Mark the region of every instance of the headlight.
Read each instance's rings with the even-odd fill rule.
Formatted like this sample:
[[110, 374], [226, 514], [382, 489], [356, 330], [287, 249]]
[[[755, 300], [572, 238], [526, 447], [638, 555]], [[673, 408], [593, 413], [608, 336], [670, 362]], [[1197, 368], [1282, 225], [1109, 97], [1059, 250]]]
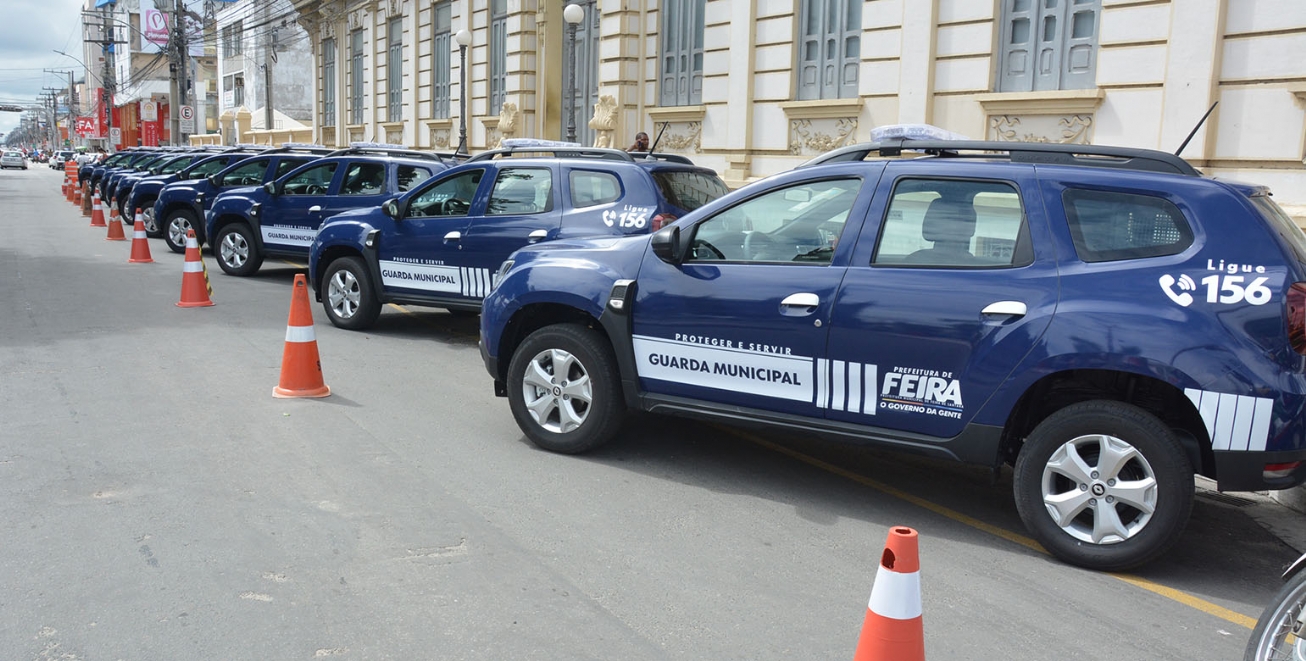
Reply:
[[254, 218], [258, 217], [260, 211], [261, 203], [254, 203], [250, 209], [250, 216]]
[[494, 291], [501, 280], [510, 271], [514, 264], [514, 260], [509, 259], [503, 262], [494, 276], [492, 280], [490, 291]]

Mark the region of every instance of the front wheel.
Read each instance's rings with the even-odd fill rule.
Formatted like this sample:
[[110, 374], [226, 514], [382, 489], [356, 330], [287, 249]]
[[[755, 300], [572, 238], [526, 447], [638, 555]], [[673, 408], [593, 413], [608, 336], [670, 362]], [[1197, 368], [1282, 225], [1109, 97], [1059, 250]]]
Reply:
[[160, 238], [163, 233], [155, 214], [154, 209], [153, 200], [146, 200], [141, 210], [143, 225], [147, 235], [150, 238]]
[[617, 434], [625, 414], [616, 360], [605, 337], [590, 328], [576, 324], [557, 324], [536, 330], [523, 341], [512, 356], [509, 367], [507, 388], [510, 408], [519, 426], [532, 442], [545, 450], [569, 454], [585, 452], [605, 443]]
[[371, 277], [363, 261], [356, 257], [343, 257], [331, 262], [325, 272], [321, 286], [323, 290], [322, 303], [329, 319], [337, 327], [350, 330], [362, 330], [372, 326], [379, 315], [381, 308], [380, 300], [372, 286]]
[[201, 229], [197, 227], [197, 223], [193, 213], [186, 210], [175, 210], [167, 214], [163, 226], [163, 237], [165, 242], [172, 251], [178, 253], [184, 253], [187, 233], [188, 230], [196, 229], [197, 239]]
[[1073, 565], [1104, 571], [1121, 571], [1142, 565], [1161, 555], [1179, 540], [1192, 508], [1194, 489], [1193, 470], [1175, 434], [1159, 419], [1136, 406], [1114, 401], [1088, 401], [1061, 409], [1040, 423], [1028, 437], [1017, 459], [1014, 475], [1015, 500], [1021, 518], [1037, 540], [1054, 556]]
[[1306, 614], [1306, 571], [1297, 571], [1274, 596], [1259, 618], [1251, 635], [1244, 657], [1244, 661], [1274, 661], [1282, 659], [1301, 659], [1306, 658]]
[[228, 274], [236, 276], [250, 276], [259, 269], [263, 260], [263, 256], [255, 245], [252, 233], [248, 226], [240, 222], [235, 222], [227, 225], [218, 231], [213, 243], [220, 267]]

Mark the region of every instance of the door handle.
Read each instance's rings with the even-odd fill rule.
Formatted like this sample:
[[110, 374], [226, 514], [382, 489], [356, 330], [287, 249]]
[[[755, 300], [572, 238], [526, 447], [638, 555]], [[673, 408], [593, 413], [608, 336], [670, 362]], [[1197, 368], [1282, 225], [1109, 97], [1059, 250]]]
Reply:
[[1027, 307], [1025, 303], [1017, 301], [999, 301], [990, 304], [983, 309], [981, 314], [988, 315], [1007, 315], [1019, 317], [1027, 314]]
[[444, 237], [444, 241], [448, 242], [453, 241], [460, 241], [461, 237], [461, 233], [458, 231], [452, 231], [447, 233]]
[[780, 305], [782, 314], [793, 316], [810, 314], [816, 310], [820, 303], [820, 297], [813, 293], [794, 293], [783, 299]]
[[537, 242], [547, 237], [547, 230], [541, 229], [532, 231], [528, 236], [529, 243]]
[[314, 213], [321, 212], [323, 208], [319, 205], [313, 205], [315, 206], [311, 206], [308, 210], [309, 213]]

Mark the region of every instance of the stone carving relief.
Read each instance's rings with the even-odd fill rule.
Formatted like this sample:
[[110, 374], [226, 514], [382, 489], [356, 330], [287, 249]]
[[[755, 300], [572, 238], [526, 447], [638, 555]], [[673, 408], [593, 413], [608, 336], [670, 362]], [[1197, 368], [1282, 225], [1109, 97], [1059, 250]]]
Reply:
[[1062, 115], [998, 115], [989, 117], [989, 138], [998, 141], [1015, 141], [1072, 144], [1090, 144], [1092, 135], [1093, 116], [1088, 114]]
[[335, 38], [335, 20], [320, 20], [318, 23], [319, 39], [331, 39]]
[[602, 95], [594, 107], [594, 114], [588, 123], [588, 127], [596, 131], [594, 147], [609, 148], [614, 147], [613, 140], [613, 134], [616, 127], [618, 108], [615, 97], [608, 95]]
[[[701, 143], [702, 125], [701, 120], [681, 123], [669, 123], [655, 149], [660, 152], [681, 152], [702, 153]], [[674, 129], [671, 124], [675, 124]]]
[[385, 142], [391, 144], [403, 144], [403, 131], [402, 127], [396, 127], [394, 128], [386, 128], [385, 131], [386, 138]]
[[357, 29], [363, 26], [363, 10], [361, 9], [351, 12], [347, 16], [347, 26], [350, 31]]
[[520, 114], [517, 104], [510, 102], [503, 103], [498, 123], [495, 129], [499, 139], [494, 143], [497, 148], [501, 148], [503, 140], [515, 137]]
[[833, 119], [790, 119], [790, 153], [794, 155], [821, 153], [851, 144], [853, 144], [858, 122], [857, 117], [848, 117]]
[[451, 130], [449, 129], [432, 127], [430, 130], [430, 141], [433, 148], [439, 150], [446, 150], [450, 148]]
[[407, 0], [379, 0], [377, 7], [377, 12], [388, 18], [395, 18], [403, 15]]

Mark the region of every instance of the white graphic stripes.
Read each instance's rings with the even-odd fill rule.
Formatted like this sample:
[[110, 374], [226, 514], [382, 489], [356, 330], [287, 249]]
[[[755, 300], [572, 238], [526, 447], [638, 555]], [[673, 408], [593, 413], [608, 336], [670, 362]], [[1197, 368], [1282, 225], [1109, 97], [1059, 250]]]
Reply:
[[490, 292], [493, 274], [487, 269], [460, 267], [460, 277], [462, 285], [462, 295], [470, 297], [483, 298]]
[[817, 407], [868, 415], [876, 415], [878, 378], [877, 365], [837, 360], [817, 359], [816, 364]]
[[1198, 409], [1205, 423], [1214, 451], [1265, 451], [1273, 410], [1273, 400], [1269, 399], [1200, 390], [1189, 388], [1184, 392]]
[[493, 275], [489, 269], [413, 263], [384, 260], [379, 262], [383, 286], [392, 287], [399, 287], [451, 294], [456, 293], [467, 297], [484, 298], [491, 291]]

